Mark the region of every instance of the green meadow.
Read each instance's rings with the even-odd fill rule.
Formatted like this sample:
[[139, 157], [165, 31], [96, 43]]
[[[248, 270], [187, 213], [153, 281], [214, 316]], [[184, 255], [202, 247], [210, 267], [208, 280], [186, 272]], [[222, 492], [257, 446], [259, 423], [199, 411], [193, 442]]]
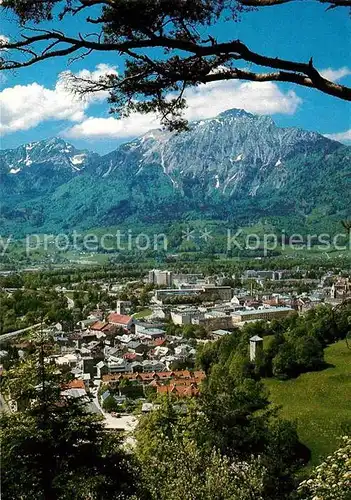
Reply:
[[133, 317], [136, 319], [141, 319], [151, 315], [152, 314], [152, 310], [148, 308], [146, 308], [134, 314]]
[[296, 379], [285, 381], [280, 381], [276, 379], [266, 379], [265, 382], [270, 391], [271, 402], [281, 406], [281, 415], [286, 418], [297, 422], [298, 431], [301, 441], [309, 447], [312, 453], [311, 465], [315, 465], [337, 448], [339, 437], [351, 431], [351, 348], [344, 339], [330, 346], [325, 349], [325, 360], [330, 366], [323, 371], [306, 373], [301, 375]]

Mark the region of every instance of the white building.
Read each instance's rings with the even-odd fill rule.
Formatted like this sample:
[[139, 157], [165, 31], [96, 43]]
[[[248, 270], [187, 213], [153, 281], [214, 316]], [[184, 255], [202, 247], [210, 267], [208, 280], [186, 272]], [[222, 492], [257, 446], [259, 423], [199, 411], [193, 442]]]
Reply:
[[171, 318], [174, 324], [179, 325], [192, 324], [193, 319], [198, 319], [203, 318], [204, 314], [197, 309], [188, 309], [184, 310], [179, 310], [171, 311]]
[[268, 321], [277, 318], [282, 318], [287, 316], [294, 311], [291, 307], [280, 306], [282, 307], [270, 307], [257, 309], [236, 311], [235, 313], [232, 313], [232, 319], [234, 324], [237, 323], [252, 320], [266, 320]]
[[172, 276], [172, 271], [152, 269], [154, 270], [149, 271], [148, 280], [150, 284], [158, 285], [158, 286], [162, 285], [171, 286], [173, 281]]

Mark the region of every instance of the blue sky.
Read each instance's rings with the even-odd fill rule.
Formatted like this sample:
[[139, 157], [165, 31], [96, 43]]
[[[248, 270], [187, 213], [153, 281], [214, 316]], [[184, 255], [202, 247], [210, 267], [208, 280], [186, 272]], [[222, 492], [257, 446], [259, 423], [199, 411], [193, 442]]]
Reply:
[[[60, 74], [67, 70], [77, 73], [85, 70], [86, 75], [97, 75], [123, 68], [123, 59], [111, 53], [95, 53], [68, 66], [68, 59], [54, 59], [2, 76], [0, 82], [1, 127], [2, 133], [1, 148], [12, 148], [24, 143], [43, 139], [54, 136], [62, 136], [77, 147], [92, 149], [102, 153], [114, 149], [117, 145], [143, 133], [158, 125], [154, 117], [136, 116], [124, 121], [118, 121], [110, 115], [105, 95], [100, 95], [83, 104], [65, 93]], [[299, 2], [261, 10], [244, 14], [240, 23], [220, 23], [215, 28], [216, 35], [223, 40], [239, 38], [253, 50], [267, 55], [307, 62], [312, 55], [316, 67], [320, 70], [328, 70], [329, 74], [342, 83], [351, 86], [351, 55], [350, 19], [346, 9], [336, 9], [326, 12], [325, 7], [311, 1], [307, 4]], [[256, 84], [249, 82], [226, 82], [209, 86], [204, 86], [188, 92], [189, 108], [186, 115], [191, 119], [206, 118], [232, 107], [239, 107], [255, 113], [270, 114], [278, 125], [299, 127], [328, 134], [346, 143], [351, 143], [351, 120], [350, 103], [314, 91], [289, 84]], [[0, 33], [12, 40], [18, 36], [17, 25], [8, 17], [1, 22]], [[73, 31], [81, 26], [77, 20], [68, 19], [56, 28]]]

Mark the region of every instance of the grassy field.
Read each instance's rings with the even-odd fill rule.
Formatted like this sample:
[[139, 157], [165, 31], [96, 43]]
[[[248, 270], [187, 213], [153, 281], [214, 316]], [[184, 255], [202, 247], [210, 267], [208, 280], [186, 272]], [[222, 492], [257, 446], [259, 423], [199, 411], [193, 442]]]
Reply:
[[351, 431], [351, 351], [347, 346], [345, 341], [341, 341], [325, 349], [325, 361], [332, 366], [320, 372], [314, 372], [303, 374], [294, 380], [280, 381], [273, 379], [266, 379], [266, 384], [270, 391], [272, 402], [282, 406], [281, 415], [288, 419], [297, 421], [298, 431], [301, 441], [311, 449], [312, 453], [311, 465], [317, 464], [326, 456], [337, 448], [339, 437]]
[[133, 317], [136, 319], [141, 319], [145, 317], [150, 316], [152, 314], [152, 310], [147, 308], [134, 314]]

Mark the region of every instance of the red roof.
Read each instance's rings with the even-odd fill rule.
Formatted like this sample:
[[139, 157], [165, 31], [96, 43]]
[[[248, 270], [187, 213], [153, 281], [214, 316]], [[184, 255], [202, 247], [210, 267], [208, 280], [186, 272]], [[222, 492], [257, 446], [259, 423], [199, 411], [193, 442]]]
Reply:
[[136, 355], [137, 354], [128, 352], [124, 354], [123, 357], [125, 359], [134, 360], [136, 357]]
[[162, 346], [166, 341], [166, 339], [162, 338], [157, 338], [159, 339], [155, 339], [153, 343], [156, 346]]
[[108, 323], [106, 323], [102, 330], [104, 332], [114, 332], [116, 330], [116, 326], [112, 324]]
[[127, 315], [123, 315], [115, 313], [111, 313], [108, 317], [108, 321], [111, 323], [121, 325], [128, 325], [129, 323], [132, 319], [132, 317]]
[[183, 387], [175, 384], [170, 385], [156, 386], [157, 392], [159, 394], [172, 394], [176, 395], [180, 397], [191, 397], [198, 396], [200, 393], [199, 389], [197, 388], [196, 384], [191, 384], [191, 385], [187, 387]]
[[188, 387], [192, 385], [196, 385], [202, 382], [206, 377], [205, 372], [201, 370], [192, 372], [188, 370], [183, 370], [181, 371], [150, 372], [135, 373], [123, 374], [117, 374], [103, 375], [102, 379], [105, 382], [110, 382], [108, 381], [127, 379], [132, 380], [140, 380], [145, 382], [150, 381], [154, 379], [160, 380], [164, 380], [171, 379], [174, 386], [180, 385], [183, 387]]
[[97, 322], [91, 325], [90, 328], [92, 330], [102, 331], [108, 324], [109, 323], [98, 321]]
[[85, 389], [85, 385], [83, 381], [84, 380], [77, 379], [75, 379], [65, 384], [65, 389]]

